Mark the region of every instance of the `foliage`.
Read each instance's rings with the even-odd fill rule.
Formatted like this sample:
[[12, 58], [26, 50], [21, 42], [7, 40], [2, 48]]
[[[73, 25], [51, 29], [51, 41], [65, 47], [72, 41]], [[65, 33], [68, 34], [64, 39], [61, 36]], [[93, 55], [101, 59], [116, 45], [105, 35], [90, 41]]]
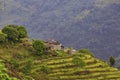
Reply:
[[77, 51], [80, 53], [89, 54], [89, 55], [94, 56], [92, 52], [88, 49], [83, 48]]
[[110, 64], [112, 67], [115, 63], [115, 59], [111, 56], [109, 59]]
[[22, 72], [26, 74], [30, 73], [33, 66], [33, 60], [28, 60], [27, 63], [26, 63], [24, 68], [22, 68]]
[[45, 73], [50, 73], [51, 71], [51, 70], [47, 65], [43, 64], [40, 66], [40, 70]]
[[18, 35], [19, 35], [18, 31], [14, 28], [8, 25], [9, 26], [5, 26], [2, 30], [3, 33], [7, 34], [8, 39], [9, 41], [13, 41], [14, 42], [18, 40]]
[[80, 67], [84, 67], [85, 66], [85, 62], [78, 56], [77, 56], [73, 58], [72, 62]]
[[1, 32], [0, 33], [0, 43], [2, 43], [6, 41], [7, 39], [7, 35]]
[[19, 34], [19, 38], [23, 38], [27, 37], [27, 32], [26, 28], [22, 26], [18, 26], [17, 31], [18, 29]]
[[0, 60], [0, 80], [17, 80], [19, 79], [9, 77], [8, 73], [7, 75], [7, 70], [2, 62]]
[[7, 37], [9, 41], [15, 42], [22, 38], [23, 38], [27, 37], [27, 33], [26, 29], [22, 26], [14, 25], [8, 25], [6, 26], [2, 29], [3, 34], [4, 33], [7, 34]]
[[55, 54], [58, 56], [62, 57], [68, 55], [62, 50], [54, 50]]
[[43, 41], [39, 40], [33, 40], [33, 44], [32, 42], [33, 46], [33, 48], [37, 51], [37, 55], [40, 55], [44, 53], [45, 49], [45, 45]]
[[85, 55], [81, 53], [77, 53], [76, 56], [80, 57], [84, 57]]
[[[79, 53], [75, 55], [71, 55], [65, 54], [66, 53], [62, 50], [51, 50], [48, 52], [46, 53], [52, 53], [61, 57], [52, 56], [52, 58], [50, 58], [51, 56], [51, 54], [44, 54], [45, 52], [45, 45], [43, 41], [39, 40], [34, 40], [33, 42], [33, 46], [31, 46], [31, 42], [30, 42], [23, 37], [27, 37], [27, 33], [25, 31], [22, 26], [16, 26], [12, 25], [8, 27], [17, 30], [18, 34], [16, 41], [21, 40], [21, 43], [13, 46], [9, 45], [6, 46], [8, 47], [1, 47], [0, 52], [0, 59], [1, 57], [12, 64], [6, 66], [9, 67], [9, 73], [10, 75], [18, 77], [18, 78], [22, 77], [25, 78], [21, 80], [49, 80], [49, 78], [57, 77], [57, 79], [55, 80], [63, 80], [64, 78], [64, 76], [63, 75], [66, 75], [65, 78], [68, 80], [70, 80], [72, 75], [73, 78], [72, 79], [76, 78], [77, 75], [80, 79], [82, 75], [87, 77], [83, 77], [87, 79], [91, 76], [94, 77], [95, 74], [95, 77], [97, 73], [101, 75], [100, 76], [104, 74], [98, 72], [108, 72], [113, 73], [111, 72], [116, 70], [117, 69], [108, 68], [110, 66], [105, 65], [105, 63], [90, 56], [92, 53], [90, 50], [86, 49], [82, 49], [77, 52]], [[11, 78], [8, 76], [7, 71], [5, 67], [5, 70], [1, 70], [1, 62], [0, 64], [0, 72], [1, 72], [5, 74], [5, 77], [0, 78], [0, 80], [11, 80], [14, 78]], [[38, 55], [42, 55], [40, 56], [31, 54], [35, 52], [36, 49]], [[28, 49], [28, 48], [32, 47], [32, 50]], [[11, 79], [6, 79], [7, 77], [8, 77]], [[33, 60], [34, 58], [34, 62], [33, 64]], [[7, 33], [6, 36], [7, 38]], [[1, 78], [6, 78], [4, 79]], [[53, 80], [55, 79], [50, 79]], [[1, 77], [1, 73], [0, 74]], [[109, 76], [108, 74], [107, 76]], [[90, 55], [87, 55], [88, 54]], [[44, 58], [46, 59], [43, 59]], [[47, 59], [48, 58], [50, 59]], [[8, 61], [9, 60], [11, 61]]]
[[12, 68], [15, 69], [16, 69], [20, 66], [17, 60], [13, 59], [8, 60], [8, 61], [11, 65], [12, 63]]

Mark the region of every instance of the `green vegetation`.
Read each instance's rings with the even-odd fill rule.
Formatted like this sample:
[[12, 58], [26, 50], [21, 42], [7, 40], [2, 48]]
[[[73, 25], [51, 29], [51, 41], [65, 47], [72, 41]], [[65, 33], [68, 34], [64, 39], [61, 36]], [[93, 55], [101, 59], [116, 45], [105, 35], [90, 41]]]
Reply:
[[115, 63], [115, 59], [111, 56], [109, 59], [110, 64], [112, 67]]
[[83, 48], [77, 51], [80, 53], [87, 54], [88, 54], [92, 56], [94, 56], [92, 52], [88, 49]]
[[40, 66], [40, 70], [45, 73], [50, 73], [51, 70], [47, 65], [43, 64]]
[[26, 27], [20, 26], [16, 26], [18, 27], [17, 30], [19, 34], [19, 39], [22, 38], [28, 37], [27, 36], [27, 32], [25, 28]]
[[62, 57], [67, 56], [67, 54], [62, 50], [54, 50], [54, 52], [57, 56]]
[[31, 72], [33, 65], [33, 61], [32, 60], [28, 60], [26, 63], [26, 64], [22, 69], [21, 71], [26, 74], [29, 74]]
[[[0, 62], [0, 80], [120, 80], [120, 71], [116, 68], [110, 67], [114, 65], [115, 61], [113, 57], [110, 57], [110, 65], [104, 61], [98, 59], [94, 57], [92, 52], [90, 50], [86, 49], [81, 49], [77, 51], [76, 50], [76, 54], [69, 54], [63, 50], [64, 49], [58, 50], [46, 49], [46, 45], [43, 41], [39, 40], [34, 40], [31, 42], [28, 37], [26, 29], [22, 26], [12, 25], [6, 25], [2, 30], [2, 32], [0, 29], [0, 60], [3, 60], [1, 61]], [[11, 43], [13, 44], [15, 45], [11, 45]], [[15, 77], [17, 78], [12, 78]]]
[[16, 78], [11, 78], [7, 73], [7, 69], [6, 69], [4, 64], [3, 64], [1, 60], [0, 61], [0, 80], [19, 80]]
[[[79, 59], [78, 59], [79, 57], [76, 58], [76, 56], [72, 56], [60, 58], [52, 59], [45, 62], [43, 63], [45, 63], [49, 66], [48, 67], [52, 68], [52, 72], [48, 74], [50, 79], [51, 80], [114, 80], [112, 79], [117, 80], [119, 80], [120, 78], [120, 74], [117, 73], [120, 73], [120, 71], [119, 71], [115, 68], [110, 67], [107, 63], [100, 61], [100, 60], [93, 57], [87, 54], [87, 55], [82, 56], [80, 59]], [[86, 65], [82, 66], [82, 67], [75, 64], [73, 62], [74, 59], [79, 62], [79, 61], [81, 58], [81, 60], [85, 62]], [[79, 64], [78, 62], [77, 64]]]
[[[40, 63], [45, 64], [46, 64], [47, 67], [51, 69], [50, 73], [48, 73], [48, 76], [50, 80], [97, 80], [95, 79], [100, 80], [119, 80], [120, 78], [120, 71], [118, 71], [118, 69], [110, 67], [107, 63], [93, 57], [88, 54], [84, 54], [86, 55], [80, 55], [80, 57], [77, 55], [62, 57], [47, 59], [43, 59], [42, 62], [41, 62], [37, 60], [35, 63], [36, 65], [35, 70], [36, 72], [39, 68]], [[82, 67], [78, 65], [75, 64], [81, 64], [81, 63], [78, 62], [81, 62], [82, 60], [82, 64], [83, 64], [83, 61], [85, 65], [83, 65], [82, 66]], [[75, 63], [74, 62], [75, 59]]]
[[33, 46], [33, 47], [36, 51], [38, 55], [40, 55], [44, 53], [45, 49], [45, 45], [43, 41], [39, 40], [33, 40], [33, 44], [32, 42]]
[[23, 38], [27, 37], [27, 33], [26, 29], [22, 26], [12, 25], [8, 25], [6, 26], [2, 29], [2, 32], [7, 35], [8, 42], [9, 41], [15, 42], [21, 39], [22, 38]]
[[72, 61], [74, 64], [79, 66], [80, 67], [84, 67], [85, 66], [85, 62], [80, 58], [82, 57], [77, 56], [75, 57], [74, 57]]
[[16, 29], [12, 27], [6, 26], [6, 27], [2, 29], [2, 32], [6, 34], [7, 34], [8, 40], [10, 41], [14, 41], [14, 42], [18, 40], [18, 34], [19, 34], [17, 30]]
[[3, 33], [2, 32], [0, 29], [0, 43], [2, 43], [6, 42], [7, 38], [7, 35]]

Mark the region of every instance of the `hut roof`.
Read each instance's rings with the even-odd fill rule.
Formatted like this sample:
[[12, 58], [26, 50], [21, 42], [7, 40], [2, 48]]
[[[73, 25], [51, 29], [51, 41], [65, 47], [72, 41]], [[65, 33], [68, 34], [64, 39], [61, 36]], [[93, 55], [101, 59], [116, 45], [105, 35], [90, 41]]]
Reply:
[[45, 40], [44, 42], [48, 44], [50, 44], [59, 45], [60, 43], [58, 41], [54, 40]]

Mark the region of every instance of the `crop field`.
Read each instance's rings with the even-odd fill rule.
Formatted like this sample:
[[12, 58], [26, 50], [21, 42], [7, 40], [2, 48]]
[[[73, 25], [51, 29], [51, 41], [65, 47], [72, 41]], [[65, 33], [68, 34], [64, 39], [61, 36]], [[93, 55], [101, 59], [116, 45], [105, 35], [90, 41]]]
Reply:
[[38, 61], [40, 60], [34, 62], [34, 64], [37, 64], [34, 67], [33, 72], [39, 70], [41, 65], [39, 64], [46, 64], [51, 70], [48, 74], [50, 80], [120, 80], [120, 71], [116, 68], [110, 67], [110, 65], [105, 62], [95, 58], [89, 55], [85, 55], [80, 58], [85, 62], [86, 65], [84, 67], [80, 67], [72, 62], [72, 61], [75, 56], [64, 57], [60, 58], [59, 57], [54, 59], [48, 59], [48, 60], [46, 59], [42, 61]]

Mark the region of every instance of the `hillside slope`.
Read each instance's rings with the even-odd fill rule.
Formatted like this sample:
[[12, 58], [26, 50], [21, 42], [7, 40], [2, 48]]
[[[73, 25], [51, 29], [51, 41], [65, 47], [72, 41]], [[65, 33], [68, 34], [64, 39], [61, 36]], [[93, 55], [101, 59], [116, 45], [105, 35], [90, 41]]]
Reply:
[[[35, 52], [32, 47], [31, 49], [30, 46], [27, 45], [31, 44], [27, 42], [25, 43], [21, 43], [10, 47], [10, 46], [6, 48], [0, 48], [0, 59], [2, 59], [6, 65], [7, 69], [8, 68], [10, 76], [16, 77], [21, 80], [33, 80], [31, 79], [38, 80], [80, 80], [78, 79], [83, 80], [106, 80], [104, 79], [113, 80], [119, 80], [120, 78], [120, 71], [116, 68], [110, 67], [110, 65], [107, 65], [109, 64], [105, 62], [92, 56], [91, 54], [87, 53], [81, 53], [73, 55], [68, 55], [60, 57], [58, 56], [54, 57], [46, 56], [48, 55], [41, 57], [43, 56], [38, 56], [34, 54]], [[77, 58], [75, 57], [79, 57], [79, 59], [74, 61], [73, 60]], [[63, 53], [66, 54], [68, 53]], [[82, 59], [82, 64], [81, 62]], [[80, 62], [80, 65], [78, 65], [79, 64]], [[76, 63], [77, 61], [77, 64]], [[81, 66], [82, 65], [84, 66]]]
[[46, 39], [50, 38], [51, 39], [56, 39], [58, 40], [66, 46], [69, 47], [73, 47], [77, 49], [84, 48], [88, 48], [94, 52], [97, 57], [108, 60], [108, 56], [112, 55], [116, 57], [120, 52], [119, 47], [120, 49], [120, 41], [119, 43], [120, 37], [119, 38], [120, 30], [120, 26], [119, 28], [120, 22], [120, 17], [119, 19], [120, 13], [120, 1], [118, 0], [68, 0], [28, 0], [30, 1], [24, 0], [5, 0], [5, 6], [4, 10], [0, 9], [0, 27], [1, 27], [7, 24], [20, 24], [26, 26], [29, 32], [31, 38], [35, 38]]
[[[80, 53], [73, 55], [68, 55], [60, 57], [59, 56], [53, 57], [47, 56], [47, 55], [43, 57], [41, 56], [37, 56], [34, 54], [35, 52], [32, 47], [31, 49], [30, 46], [27, 46], [31, 43], [26, 42], [26, 43], [22, 43], [12, 46], [8, 48], [0, 48], [0, 60], [1, 58], [4, 62], [9, 71], [10, 76], [16, 77], [21, 80], [33, 80], [31, 79], [40, 80], [80, 80], [101, 80], [119, 80], [120, 78], [120, 71], [116, 68], [110, 67], [110, 65], [104, 61], [103, 61], [92, 56], [91, 54], [87, 53]], [[79, 59], [74, 61], [75, 58], [76, 60], [76, 56], [78, 58], [79, 56]], [[81, 62], [82, 59], [82, 64]], [[22, 45], [24, 44], [24, 46]], [[66, 54], [65, 52], [64, 54]], [[77, 65], [76, 63], [77, 61]], [[81, 66], [82, 65], [84, 66]]]
[[[6, 75], [8, 78], [7, 80], [11, 80], [12, 78], [9, 78], [12, 77], [17, 77], [13, 79], [19, 78], [17, 79], [20, 80], [80, 80], [106, 80], [110, 80], [114, 79], [115, 80], [119, 80], [120, 78], [120, 71], [116, 68], [110, 67], [110, 65], [104, 61], [101, 60], [94, 57], [93, 53], [89, 50], [88, 49], [84, 49], [76, 50], [72, 48], [64, 48], [58, 41], [54, 40], [49, 40], [45, 41], [39, 40], [34, 40], [30, 41], [28, 37], [26, 29], [22, 26], [14, 25], [6, 25], [0, 32], [0, 62], [2, 59], [2, 63], [0, 63], [0, 67], [4, 68], [3, 69], [3, 70], [0, 70], [0, 77], [4, 78], [2, 79], [7, 78], [3, 75]], [[112, 67], [114, 64], [114, 58], [112, 58], [112, 62], [110, 59], [110, 63]], [[6, 72], [5, 72], [7, 67], [8, 71]], [[5, 66], [3, 64], [4, 62]]]
[[42, 61], [42, 63], [39, 63], [39, 61], [35, 62], [36, 66], [35, 64], [35, 68], [34, 71], [37, 71], [39, 68], [39, 64], [46, 64], [47, 66], [47, 67], [51, 68], [51, 72], [49, 73], [48, 74], [50, 80], [80, 80], [78, 79], [83, 80], [114, 80], [112, 79], [117, 80], [119, 80], [120, 78], [120, 71], [118, 71], [118, 69], [110, 67], [107, 63], [100, 60], [89, 55], [84, 55], [81, 57], [80, 55], [81, 59], [87, 64], [83, 67], [80, 67], [74, 64], [72, 61], [73, 60], [75, 56], [71, 56], [58, 58], [48, 59]]

